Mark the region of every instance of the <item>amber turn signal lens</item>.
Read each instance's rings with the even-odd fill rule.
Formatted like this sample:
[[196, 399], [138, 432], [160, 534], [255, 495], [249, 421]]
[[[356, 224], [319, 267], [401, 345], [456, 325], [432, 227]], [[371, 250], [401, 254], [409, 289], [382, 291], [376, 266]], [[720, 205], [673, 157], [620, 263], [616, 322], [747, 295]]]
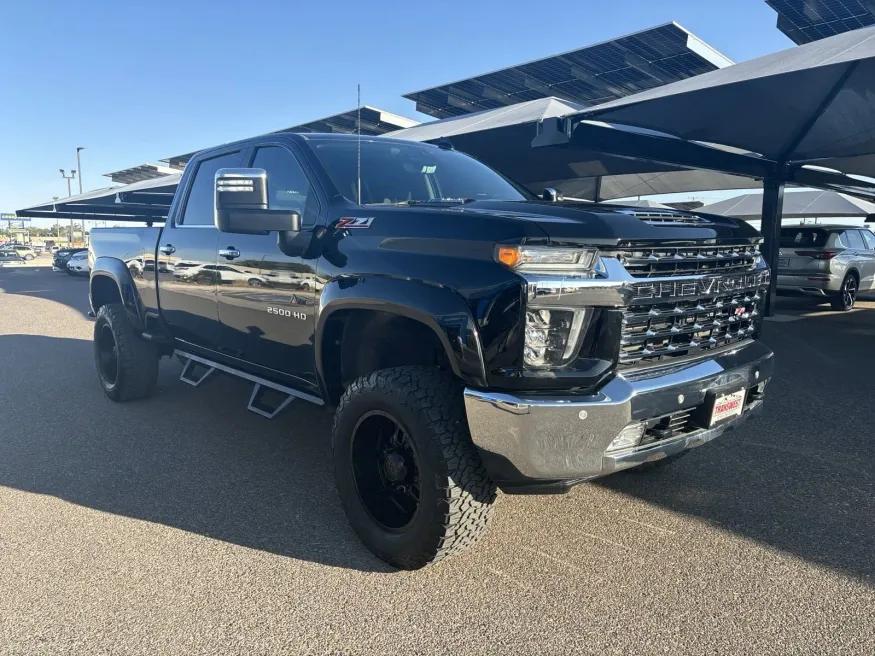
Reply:
[[497, 257], [501, 263], [508, 267], [514, 267], [519, 263], [521, 255], [518, 248], [514, 247], [499, 247]]

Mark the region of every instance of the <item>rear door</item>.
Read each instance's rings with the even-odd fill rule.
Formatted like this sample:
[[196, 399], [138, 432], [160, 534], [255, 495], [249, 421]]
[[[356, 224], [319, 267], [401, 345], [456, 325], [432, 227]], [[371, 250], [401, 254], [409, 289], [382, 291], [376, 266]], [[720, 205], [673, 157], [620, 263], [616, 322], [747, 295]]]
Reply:
[[316, 279], [316, 266], [319, 253], [314, 228], [323, 222], [323, 212], [327, 211], [327, 201], [302, 157], [286, 144], [265, 142], [254, 148], [249, 166], [267, 171], [269, 209], [294, 209], [302, 215], [302, 230], [289, 236], [273, 232], [266, 235], [220, 234], [217, 296], [219, 318], [224, 331], [223, 343], [228, 347], [228, 354], [250, 363], [294, 377], [300, 385], [317, 391], [314, 344], [315, 322], [320, 286]]
[[864, 248], [861, 252], [861, 263], [864, 268], [861, 280], [861, 289], [875, 289], [875, 235], [866, 228], [859, 230], [864, 242]]
[[859, 274], [860, 280], [860, 288], [865, 289], [870, 282], [866, 282], [866, 269], [868, 269], [868, 263], [865, 256], [865, 244], [859, 230], [853, 229], [848, 229], [841, 232], [841, 242], [847, 247], [840, 256], [836, 257], [836, 263], [842, 265], [842, 271], [846, 272], [850, 270], [855, 270]]
[[[236, 168], [241, 166], [244, 154], [242, 150], [236, 149], [228, 152], [213, 154], [192, 164], [196, 168], [184, 193], [183, 204], [174, 221], [169, 221], [160, 236], [157, 255], [160, 265], [156, 273], [159, 281], [160, 304], [163, 316], [175, 337], [188, 343], [215, 351], [219, 349], [221, 337], [216, 300], [217, 276], [215, 271], [219, 233], [214, 224], [214, 205], [215, 173], [222, 168]], [[182, 265], [178, 272], [175, 267], [176, 262]]]

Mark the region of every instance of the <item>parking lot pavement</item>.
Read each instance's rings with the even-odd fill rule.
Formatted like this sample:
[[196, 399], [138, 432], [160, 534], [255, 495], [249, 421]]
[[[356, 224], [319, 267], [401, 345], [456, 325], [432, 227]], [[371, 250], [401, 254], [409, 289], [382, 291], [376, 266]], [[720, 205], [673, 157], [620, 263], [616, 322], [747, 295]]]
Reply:
[[301, 401], [273, 423], [246, 411], [247, 385], [221, 376], [198, 390], [178, 382], [179, 363], [164, 360], [156, 398], [119, 406], [103, 398], [93, 368], [85, 280], [32, 268], [0, 271], [0, 654], [94, 653], [156, 654], [393, 653], [472, 653], [875, 654], [875, 467], [872, 456], [875, 343], [875, 302], [843, 315], [782, 300], [778, 314], [804, 313], [798, 320], [767, 323], [765, 340], [778, 352], [777, 377], [770, 383], [764, 417], [700, 449], [663, 471], [642, 475], [626, 473], [577, 487], [565, 497], [500, 497], [492, 532], [478, 549], [427, 571], [396, 573], [368, 554], [348, 526], [334, 491], [327, 444], [331, 418]]

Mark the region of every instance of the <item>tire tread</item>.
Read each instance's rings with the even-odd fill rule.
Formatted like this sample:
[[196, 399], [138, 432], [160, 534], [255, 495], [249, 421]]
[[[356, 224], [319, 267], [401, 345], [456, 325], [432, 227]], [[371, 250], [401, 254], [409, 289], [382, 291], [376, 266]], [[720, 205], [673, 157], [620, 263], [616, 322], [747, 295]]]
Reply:
[[95, 341], [103, 316], [109, 322], [115, 338], [118, 353], [119, 371], [117, 382], [112, 391], [103, 388], [109, 398], [120, 403], [147, 398], [153, 394], [157, 381], [159, 359], [155, 347], [136, 335], [123, 305], [119, 303], [105, 304], [99, 309], [95, 329]]
[[418, 366], [403, 366], [376, 371], [356, 380], [348, 386], [338, 405], [332, 434], [337, 435], [339, 417], [354, 397], [368, 390], [378, 390], [391, 393], [399, 402], [426, 418], [428, 431], [442, 461], [442, 472], [438, 486], [441, 509], [436, 513], [444, 519], [431, 525], [430, 544], [400, 559], [396, 557], [389, 562], [406, 569], [415, 569], [431, 565], [470, 548], [487, 532], [492, 516], [492, 507], [496, 498], [496, 487], [487, 473], [469, 436], [460, 386], [453, 378], [434, 367]]

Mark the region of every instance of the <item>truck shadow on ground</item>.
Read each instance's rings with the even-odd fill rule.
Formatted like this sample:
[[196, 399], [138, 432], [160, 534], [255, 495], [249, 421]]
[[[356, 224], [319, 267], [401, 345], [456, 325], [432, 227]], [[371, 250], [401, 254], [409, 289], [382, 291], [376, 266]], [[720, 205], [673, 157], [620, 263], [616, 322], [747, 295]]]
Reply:
[[[22, 335], [0, 336], [0, 352], [14, 355], [0, 364], [0, 404], [4, 409], [4, 429], [0, 444], [0, 485], [35, 493], [50, 495], [88, 508], [170, 526], [239, 545], [327, 565], [373, 572], [395, 571], [367, 552], [349, 527], [334, 488], [329, 441], [331, 416], [306, 402], [296, 400], [281, 417], [271, 422], [246, 411], [249, 385], [222, 375], [196, 389], [179, 382], [180, 363], [163, 359], [157, 395], [150, 400], [117, 405], [104, 398], [93, 371], [92, 348], [89, 341]], [[12, 373], [36, 353], [53, 363], [22, 378]]]
[[861, 309], [849, 314], [831, 313], [789, 323], [766, 323], [764, 340], [776, 353], [776, 374], [767, 390], [765, 411], [761, 417], [710, 444], [690, 451], [684, 459], [649, 474], [627, 472], [599, 480], [597, 484], [688, 516], [697, 517], [724, 530], [875, 584], [875, 460], [872, 456], [875, 413], [875, 309]]

